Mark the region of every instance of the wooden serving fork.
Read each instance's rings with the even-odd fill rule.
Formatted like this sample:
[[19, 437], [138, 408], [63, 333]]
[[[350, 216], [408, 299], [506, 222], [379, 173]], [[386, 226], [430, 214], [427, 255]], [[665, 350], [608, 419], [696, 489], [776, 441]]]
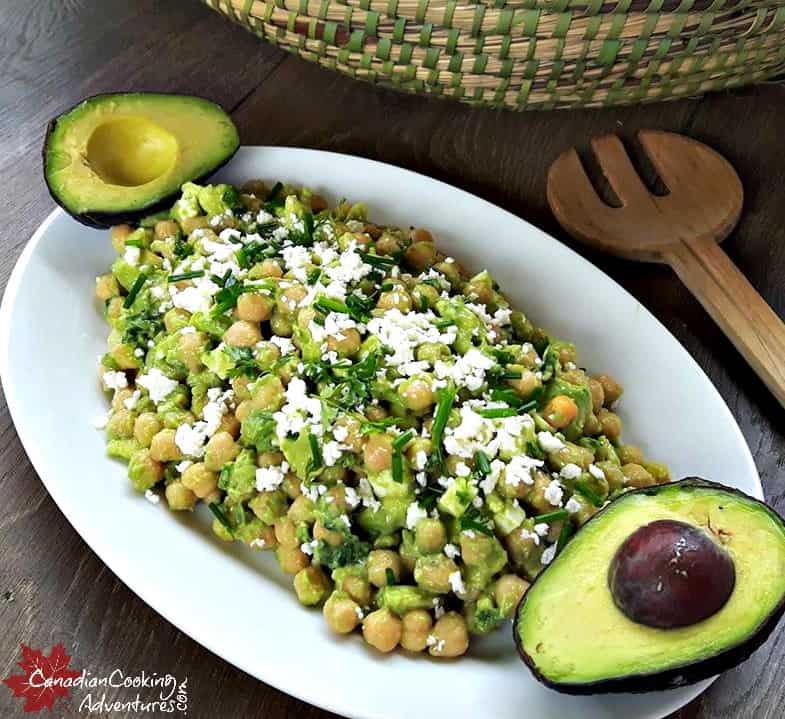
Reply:
[[557, 220], [575, 238], [592, 247], [626, 259], [669, 264], [784, 407], [785, 403], [785, 325], [719, 246], [735, 226], [740, 216], [743, 200], [743, 190], [739, 177], [727, 160], [707, 146], [684, 136], [660, 131], [645, 130], [637, 134], [642, 146], [669, 192], [664, 197], [650, 193], [634, 168], [620, 139], [614, 135], [594, 138], [591, 145], [602, 171], [623, 206], [616, 208], [606, 204], [595, 191], [575, 150], [566, 150], [550, 167], [547, 183], [547, 199]]

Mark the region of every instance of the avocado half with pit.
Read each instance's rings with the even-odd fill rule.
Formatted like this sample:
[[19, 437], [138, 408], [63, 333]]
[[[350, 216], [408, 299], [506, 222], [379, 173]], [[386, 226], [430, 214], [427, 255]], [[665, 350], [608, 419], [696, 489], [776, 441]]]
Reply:
[[715, 675], [744, 661], [767, 639], [785, 609], [785, 521], [764, 503], [728, 487], [692, 478], [623, 494], [587, 522], [550, 565], [536, 579], [518, 604], [513, 633], [521, 657], [541, 683], [568, 694], [650, 691], [684, 686]]
[[49, 123], [43, 150], [45, 180], [54, 200], [77, 220], [89, 226], [102, 228], [126, 222], [133, 222], [169, 206], [184, 182], [201, 182], [232, 158], [239, 146], [239, 135], [231, 119], [219, 105], [200, 97], [151, 93], [100, 94], [85, 100]]

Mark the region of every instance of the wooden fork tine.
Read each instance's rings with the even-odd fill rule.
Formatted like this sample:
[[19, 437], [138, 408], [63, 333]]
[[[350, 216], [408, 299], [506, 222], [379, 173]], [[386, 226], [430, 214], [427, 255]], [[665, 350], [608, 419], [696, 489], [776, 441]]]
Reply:
[[601, 217], [611, 210], [597, 194], [575, 149], [571, 148], [560, 155], [552, 164], [549, 170], [547, 180], [547, 194], [548, 202], [561, 223], [565, 225], [570, 232], [581, 237], [592, 237], [591, 227], [586, 225], [587, 218]]
[[652, 196], [641, 180], [631, 161], [621, 140], [615, 135], [607, 135], [592, 139], [591, 144], [603, 173], [617, 196], [624, 206], [634, 204], [640, 206], [652, 203]]

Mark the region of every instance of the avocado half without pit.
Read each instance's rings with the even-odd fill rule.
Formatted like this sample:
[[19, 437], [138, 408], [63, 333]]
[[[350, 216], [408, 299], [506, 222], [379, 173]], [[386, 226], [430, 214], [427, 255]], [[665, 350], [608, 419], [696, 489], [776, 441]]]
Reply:
[[201, 182], [230, 160], [239, 147], [239, 136], [231, 119], [220, 106], [200, 97], [151, 93], [100, 94], [87, 99], [49, 123], [43, 150], [45, 180], [54, 200], [77, 220], [89, 226], [102, 228], [117, 224], [136, 221], [170, 205], [183, 183], [190, 181]]
[[549, 566], [536, 579], [521, 600], [516, 613], [514, 636], [520, 655], [537, 678], [547, 686], [566, 693], [639, 692], [679, 687], [709, 678], [744, 661], [767, 639], [785, 609], [785, 521], [767, 505], [732, 488], [690, 477], [682, 481], [626, 492], [588, 521]]

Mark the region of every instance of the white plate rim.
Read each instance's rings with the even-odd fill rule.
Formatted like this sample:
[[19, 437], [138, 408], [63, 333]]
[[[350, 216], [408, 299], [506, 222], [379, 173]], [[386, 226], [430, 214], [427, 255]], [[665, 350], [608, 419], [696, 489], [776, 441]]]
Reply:
[[[122, 554], [93, 534], [88, 523], [78, 526], [72, 518], [75, 512], [66, 492], [61, 491], [57, 484], [47, 480], [39, 470], [44, 463], [36, 445], [16, 433], [33, 467], [47, 490], [74, 530], [121, 581], [144, 602], [190, 638], [241, 671], [299, 700], [337, 714], [358, 719], [390, 719], [390, 713], [357, 714], [349, 701], [329, 701], [302, 690], [296, 681], [286, 680], [273, 662], [266, 663], [264, 672], [255, 671], [232, 659], [215, 643], [200, 637], [197, 627], [175, 618], [163, 599], [147, 587], [132, 586], [125, 578], [130, 572], [125, 569]], [[237, 154], [250, 151], [309, 153], [334, 156], [364, 163], [372, 168], [377, 166], [416, 178], [420, 181], [437, 184], [449, 192], [464, 196], [482, 204], [484, 210], [505, 215], [508, 220], [525, 225], [527, 230], [559, 244], [571, 257], [571, 261], [587, 266], [597, 273], [618, 292], [637, 304], [642, 312], [673, 340], [682, 361], [689, 364], [705, 379], [717, 395], [724, 413], [745, 452], [745, 458], [756, 484], [755, 496], [762, 500], [764, 496], [761, 481], [748, 445], [727, 404], [707, 375], [681, 343], [655, 316], [614, 279], [568, 246], [522, 218], [476, 195], [450, 184], [399, 166], [359, 156], [322, 150], [285, 146], [258, 146], [242, 145]], [[15, 388], [5, 382], [9, 369], [9, 343], [12, 313], [25, 271], [36, 249], [52, 223], [65, 212], [57, 206], [37, 228], [26, 244], [11, 273], [0, 304], [0, 377], [11, 417], [15, 418], [18, 399]], [[716, 680], [716, 676], [686, 689], [684, 696], [673, 702], [663, 704], [661, 717], [665, 717], [695, 699]]]

